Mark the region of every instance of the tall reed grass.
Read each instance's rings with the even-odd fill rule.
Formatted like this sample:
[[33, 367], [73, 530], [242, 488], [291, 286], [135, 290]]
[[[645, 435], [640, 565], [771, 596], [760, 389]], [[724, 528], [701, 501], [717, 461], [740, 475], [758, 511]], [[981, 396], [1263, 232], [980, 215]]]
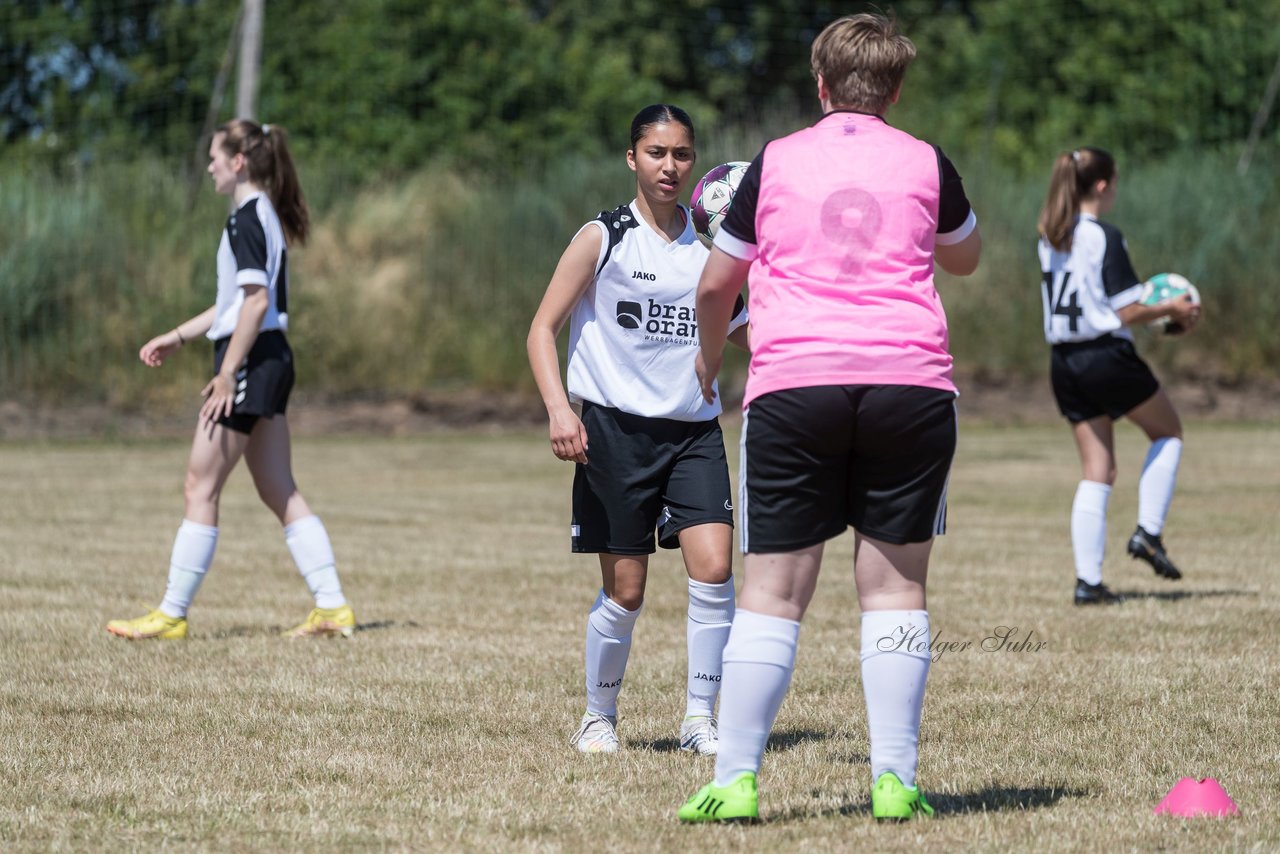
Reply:
[[[526, 328], [561, 252], [581, 223], [631, 197], [634, 181], [619, 154], [561, 162], [507, 176], [484, 176], [438, 165], [387, 185], [353, 188], [316, 183], [315, 235], [291, 260], [291, 338], [298, 349], [302, 388], [323, 395], [398, 396], [446, 386], [521, 391], [532, 388], [524, 352]], [[102, 167], [70, 180], [0, 168], [0, 395], [59, 403], [90, 400], [125, 408], [189, 406], [209, 368], [207, 354], [184, 353], [158, 372], [145, 369], [135, 357], [141, 343], [212, 303], [215, 288], [213, 255], [226, 211], [226, 201], [157, 163]], [[1188, 152], [1160, 162], [1121, 164], [1120, 200], [1110, 219], [1124, 231], [1139, 275], [1176, 270], [1199, 284], [1206, 303], [1206, 322], [1195, 334], [1179, 340], [1140, 333], [1140, 347], [1162, 370], [1238, 382], [1280, 375], [1280, 341], [1273, 331], [1280, 317], [1274, 235], [1280, 232], [1280, 170], [1274, 157], [1257, 156], [1247, 177], [1236, 176], [1232, 152]], [[939, 276], [959, 369], [979, 376], [1006, 378], [1041, 373], [1045, 363], [1034, 224], [1048, 169], [1043, 176], [1022, 176], [962, 155], [954, 156], [978, 213], [985, 242], [982, 268], [967, 280]], [[735, 133], [702, 140], [698, 172], [724, 160], [752, 158], [766, 134]], [[730, 364], [729, 383], [740, 381], [742, 358]]]

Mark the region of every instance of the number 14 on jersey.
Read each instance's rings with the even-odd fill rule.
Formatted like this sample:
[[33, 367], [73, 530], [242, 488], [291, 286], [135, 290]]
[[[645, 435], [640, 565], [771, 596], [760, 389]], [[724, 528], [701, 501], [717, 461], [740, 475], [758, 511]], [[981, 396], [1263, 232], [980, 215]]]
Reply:
[[1079, 305], [1079, 294], [1077, 284], [1071, 281], [1070, 271], [1061, 271], [1057, 273], [1045, 272], [1043, 278], [1045, 309], [1045, 322], [1046, 334], [1051, 334], [1054, 316], [1065, 316], [1068, 320], [1068, 330], [1072, 333], [1079, 332], [1079, 318], [1084, 314]]

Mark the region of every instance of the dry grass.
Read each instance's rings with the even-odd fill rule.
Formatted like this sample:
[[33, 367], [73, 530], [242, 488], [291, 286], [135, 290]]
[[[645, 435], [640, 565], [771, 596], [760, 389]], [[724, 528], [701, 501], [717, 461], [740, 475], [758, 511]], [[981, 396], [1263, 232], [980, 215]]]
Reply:
[[[218, 557], [192, 614], [193, 637], [186, 643], [128, 644], [106, 636], [102, 624], [159, 598], [178, 508], [184, 445], [154, 444], [0, 445], [0, 772], [0, 844], [18, 849], [256, 849], [581, 850], [1270, 849], [1280, 845], [1275, 688], [1279, 682], [1276, 500], [1280, 434], [1274, 428], [1193, 424], [1168, 541], [1188, 578], [1167, 584], [1122, 556], [1122, 542], [1131, 529], [1142, 449], [1132, 429], [1122, 429], [1121, 481], [1113, 501], [1107, 581], [1134, 598], [1117, 610], [1074, 610], [1066, 521], [1077, 472], [1065, 427], [966, 428], [952, 483], [951, 533], [937, 546], [930, 612], [944, 639], [978, 642], [1004, 624], [1048, 643], [1039, 653], [956, 651], [934, 664], [926, 703], [921, 775], [940, 817], [910, 826], [878, 827], [867, 814], [868, 769], [848, 536], [830, 545], [825, 579], [802, 633], [799, 668], [762, 772], [763, 827], [680, 827], [672, 811], [710, 773], [711, 763], [673, 750], [683, 699], [683, 582], [673, 556], [657, 559], [622, 702], [624, 754], [581, 758], [565, 745], [583, 703], [580, 669], [582, 623], [598, 581], [593, 561], [566, 553], [569, 468], [553, 461], [540, 436], [301, 441], [295, 451], [302, 484], [332, 533], [362, 629], [351, 642], [288, 643], [275, 636], [310, 607], [277, 529], [240, 471], [227, 489]], [[1151, 815], [1158, 799], [1182, 776], [1217, 776], [1243, 809], [1239, 819], [1186, 821]]]

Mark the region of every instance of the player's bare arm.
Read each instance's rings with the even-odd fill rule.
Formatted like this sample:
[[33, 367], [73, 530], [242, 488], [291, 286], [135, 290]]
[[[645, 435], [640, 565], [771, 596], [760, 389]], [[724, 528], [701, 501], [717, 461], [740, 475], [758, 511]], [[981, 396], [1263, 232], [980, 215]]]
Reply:
[[582, 229], [563, 253], [532, 322], [527, 339], [527, 351], [535, 381], [548, 413], [549, 423], [549, 437], [555, 457], [563, 460], [586, 464], [587, 438], [585, 429], [571, 406], [561, 379], [556, 343], [556, 339], [572, 311], [591, 283], [600, 250], [602, 237], [597, 227]]
[[1118, 318], [1127, 326], [1143, 325], [1167, 318], [1182, 327], [1183, 332], [1189, 331], [1200, 321], [1201, 305], [1193, 301], [1190, 295], [1184, 295], [1153, 305], [1145, 305], [1137, 301], [1115, 311]]
[[191, 341], [206, 334], [212, 325], [216, 316], [216, 305], [210, 307], [203, 312], [177, 325], [174, 329], [153, 338], [140, 348], [139, 359], [149, 367], [158, 367], [171, 355]]
[[268, 289], [262, 285], [243, 285], [244, 298], [235, 329], [228, 344], [220, 372], [201, 390], [205, 400], [200, 413], [201, 420], [211, 424], [221, 417], [230, 416], [234, 404], [236, 372], [244, 361], [258, 336], [258, 331], [269, 308]]
[[696, 308], [699, 326], [700, 352], [696, 361], [696, 369], [704, 399], [709, 403], [715, 401], [714, 381], [720, 370], [732, 311], [751, 262], [735, 258], [714, 245], [699, 281]]
[[972, 232], [958, 243], [947, 245], [938, 244], [935, 248], [935, 259], [938, 265], [948, 273], [958, 276], [967, 276], [976, 271], [981, 256], [982, 242], [979, 228], [975, 226]]

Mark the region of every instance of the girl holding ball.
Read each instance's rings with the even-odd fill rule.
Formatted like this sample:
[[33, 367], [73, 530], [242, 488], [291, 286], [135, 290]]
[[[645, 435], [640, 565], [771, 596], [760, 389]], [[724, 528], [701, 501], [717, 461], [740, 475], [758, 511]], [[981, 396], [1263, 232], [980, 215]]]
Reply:
[[1116, 475], [1113, 424], [1126, 417], [1144, 431], [1151, 443], [1139, 481], [1138, 524], [1126, 547], [1129, 554], [1150, 564], [1157, 575], [1176, 581], [1182, 574], [1165, 552], [1161, 535], [1174, 490], [1182, 449], [1182, 429], [1178, 414], [1146, 363], [1137, 355], [1129, 327], [1166, 318], [1186, 332], [1194, 328], [1200, 317], [1200, 306], [1187, 295], [1151, 306], [1141, 303], [1143, 283], [1134, 272], [1123, 236], [1116, 227], [1100, 220], [1115, 204], [1119, 176], [1113, 156], [1100, 148], [1084, 147], [1060, 154], [1055, 161], [1047, 196], [1038, 221], [1045, 337], [1051, 348], [1051, 381], [1059, 409], [1070, 423], [1084, 472], [1071, 507], [1071, 532], [1077, 579], [1074, 597], [1076, 605], [1115, 604], [1123, 599], [1102, 583], [1107, 506]]

